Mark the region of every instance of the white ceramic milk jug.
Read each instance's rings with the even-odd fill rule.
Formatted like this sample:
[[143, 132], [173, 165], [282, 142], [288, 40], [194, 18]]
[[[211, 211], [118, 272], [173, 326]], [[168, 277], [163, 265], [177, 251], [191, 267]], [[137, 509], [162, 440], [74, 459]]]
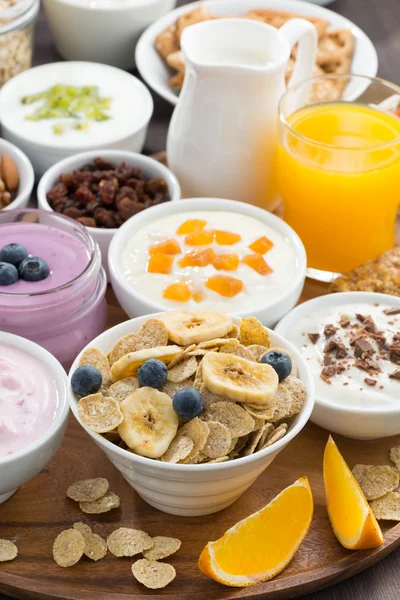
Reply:
[[245, 19], [229, 18], [202, 22], [186, 28], [181, 36], [181, 46], [185, 57], [186, 69], [184, 84], [169, 128], [167, 144], [168, 165], [179, 179], [184, 197], [215, 197], [239, 200], [273, 210], [279, 201], [276, 184], [275, 167], [277, 144], [278, 102], [285, 88], [285, 71], [293, 45], [299, 43], [296, 62], [290, 84], [310, 77], [316, 57], [317, 35], [313, 24], [301, 19], [291, 20], [278, 29], [263, 23]]

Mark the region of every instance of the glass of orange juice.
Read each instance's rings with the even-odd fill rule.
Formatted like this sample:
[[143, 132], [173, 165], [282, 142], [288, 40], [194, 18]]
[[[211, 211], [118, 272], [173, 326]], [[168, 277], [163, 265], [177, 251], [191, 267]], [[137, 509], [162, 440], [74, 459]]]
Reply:
[[304, 243], [308, 258], [308, 276], [324, 281], [330, 281], [340, 273], [348, 271], [379, 255], [393, 246], [396, 215], [400, 201], [400, 88], [383, 80], [354, 75], [327, 75], [302, 82], [288, 89], [280, 101], [279, 112], [278, 186], [283, 201], [285, 221], [295, 229]]

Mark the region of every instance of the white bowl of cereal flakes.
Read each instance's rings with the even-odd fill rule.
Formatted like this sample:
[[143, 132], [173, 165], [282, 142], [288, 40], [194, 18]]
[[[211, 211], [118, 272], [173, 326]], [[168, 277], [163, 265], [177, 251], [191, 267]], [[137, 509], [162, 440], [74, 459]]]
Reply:
[[280, 452], [303, 428], [310, 416], [314, 402], [314, 385], [306, 363], [299, 352], [282, 337], [264, 327], [253, 317], [242, 319], [213, 311], [172, 311], [132, 319], [107, 330], [91, 342], [75, 359], [69, 375], [69, 401], [75, 417], [138, 494], [153, 507], [168, 513], [186, 516], [206, 515], [224, 509], [238, 499]]

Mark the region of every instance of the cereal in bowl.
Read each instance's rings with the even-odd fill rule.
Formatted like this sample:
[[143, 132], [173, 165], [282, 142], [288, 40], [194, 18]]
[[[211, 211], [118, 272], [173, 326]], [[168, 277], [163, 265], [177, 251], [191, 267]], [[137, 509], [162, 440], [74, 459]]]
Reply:
[[[113, 443], [141, 456], [173, 464], [209, 464], [223, 462], [250, 455], [272, 445], [286, 434], [290, 419], [300, 412], [306, 397], [305, 385], [295, 376], [296, 370], [288, 351], [278, 348], [271, 348], [268, 330], [254, 317], [242, 318], [239, 328], [227, 314], [212, 311], [176, 311], [146, 321], [137, 333], [132, 333], [118, 340], [108, 355], [111, 370], [103, 369], [111, 377], [102, 382], [101, 391], [81, 397], [78, 404], [78, 412], [84, 424]], [[96, 350], [84, 353], [71, 381], [77, 380], [76, 373], [85, 366], [84, 357], [93, 355]], [[118, 408], [110, 417], [107, 408], [110, 403]], [[85, 379], [84, 383], [91, 391], [90, 380]]]

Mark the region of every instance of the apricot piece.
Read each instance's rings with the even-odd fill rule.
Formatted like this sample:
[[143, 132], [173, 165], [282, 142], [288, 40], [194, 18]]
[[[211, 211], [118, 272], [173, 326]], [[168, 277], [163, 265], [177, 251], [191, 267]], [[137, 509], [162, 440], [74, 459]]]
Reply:
[[173, 239], [169, 239], [164, 242], [149, 247], [149, 255], [159, 254], [163, 254], [172, 255], [179, 254], [181, 251], [180, 247], [177, 241]]
[[215, 236], [215, 240], [218, 245], [233, 245], [237, 243], [242, 239], [240, 235], [235, 233], [219, 230], [215, 230], [214, 232]]
[[273, 272], [273, 270], [267, 263], [261, 254], [256, 253], [245, 256], [242, 260], [242, 262], [263, 276]]
[[267, 236], [262, 236], [253, 242], [249, 247], [253, 252], [257, 253], [262, 255], [266, 253], [274, 246], [273, 242], [266, 237]]
[[186, 235], [185, 240], [185, 244], [192, 246], [202, 246], [209, 245], [213, 242], [214, 238], [214, 232], [210, 231], [200, 230], [202, 231], [195, 232], [191, 234]]
[[185, 235], [197, 232], [202, 230], [206, 226], [207, 222], [203, 220], [197, 219], [189, 219], [180, 225], [176, 233], [179, 235]]
[[197, 303], [199, 303], [203, 301], [205, 297], [204, 292], [201, 290], [197, 290], [193, 292], [192, 296], [193, 300]]
[[168, 274], [171, 272], [174, 260], [174, 256], [167, 254], [163, 254], [155, 254], [151, 255], [148, 261], [147, 266], [147, 272], [151, 273]]
[[179, 282], [168, 285], [164, 290], [163, 293], [163, 298], [179, 302], [188, 302], [192, 295], [189, 287], [186, 283], [182, 282]]
[[217, 255], [213, 262], [213, 266], [218, 270], [236, 271], [238, 267], [239, 263], [239, 259], [238, 255], [233, 253], [232, 254], [226, 253], [228, 254], [223, 254]]
[[207, 280], [205, 284], [207, 288], [217, 293], [222, 296], [227, 297], [233, 297], [242, 291], [244, 286], [243, 282], [239, 279], [224, 275], [216, 275], [211, 277]]
[[184, 268], [187, 267], [202, 267], [207, 265], [212, 264], [217, 255], [212, 248], [206, 248], [208, 249], [199, 250], [188, 253], [179, 261], [179, 266]]

